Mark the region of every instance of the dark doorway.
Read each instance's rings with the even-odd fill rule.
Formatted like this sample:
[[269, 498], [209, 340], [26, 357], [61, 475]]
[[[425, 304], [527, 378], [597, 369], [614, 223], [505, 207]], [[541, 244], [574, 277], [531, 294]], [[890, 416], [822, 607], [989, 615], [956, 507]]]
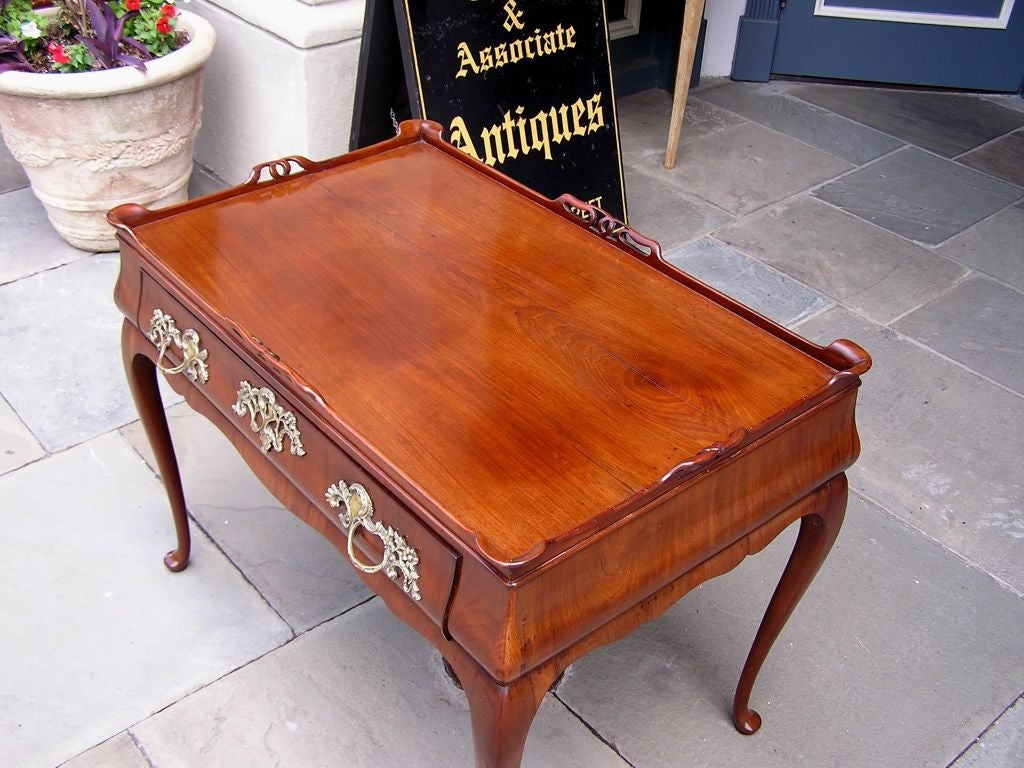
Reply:
[[[675, 0], [606, 0], [611, 56], [616, 94], [620, 97], [652, 88], [672, 89], [679, 49], [684, 4]], [[693, 78], [699, 77], [699, 64], [702, 47], [698, 49]]]

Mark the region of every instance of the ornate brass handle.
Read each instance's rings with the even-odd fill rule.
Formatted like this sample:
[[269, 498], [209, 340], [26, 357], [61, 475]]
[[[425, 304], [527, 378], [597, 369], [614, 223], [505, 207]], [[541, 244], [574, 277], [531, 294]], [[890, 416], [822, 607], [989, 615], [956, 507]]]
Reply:
[[[344, 509], [339, 516], [342, 526], [348, 530], [347, 552], [354, 566], [365, 573], [376, 573], [382, 571], [390, 578], [397, 580], [399, 570], [402, 574], [402, 589], [414, 600], [419, 601], [421, 597], [418, 584], [418, 554], [397, 531], [379, 521], [372, 519], [374, 511], [372, 501], [364, 486], [358, 483], [348, 485], [342, 480], [328, 488], [325, 495], [330, 507]], [[360, 527], [381, 539], [385, 548], [381, 562], [375, 565], [367, 565], [356, 556], [354, 548], [354, 535]]]
[[305, 453], [295, 415], [276, 403], [276, 396], [273, 391], [266, 387], [256, 389], [249, 382], [241, 380], [236, 402], [231, 408], [238, 416], [250, 415], [250, 429], [259, 434], [263, 452], [267, 454], [272, 447], [277, 452], [283, 451], [283, 439], [288, 436], [290, 443], [290, 453], [303, 457]]
[[[192, 329], [181, 331], [177, 328], [173, 318], [157, 307], [151, 319], [148, 337], [158, 348], [159, 354], [156, 364], [157, 368], [167, 374], [184, 373], [191, 381], [206, 383], [208, 379], [207, 350], [200, 348], [198, 333]], [[166, 353], [172, 344], [178, 348], [181, 353], [182, 361], [178, 366], [166, 367], [162, 362]]]

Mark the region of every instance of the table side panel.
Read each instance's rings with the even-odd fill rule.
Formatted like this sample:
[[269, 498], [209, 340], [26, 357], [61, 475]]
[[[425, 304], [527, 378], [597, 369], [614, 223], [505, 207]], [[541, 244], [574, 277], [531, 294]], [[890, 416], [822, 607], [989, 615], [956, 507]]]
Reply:
[[463, 577], [452, 601], [449, 625], [452, 634], [496, 680], [512, 681], [726, 547], [734, 544], [850, 466], [859, 454], [859, 443], [854, 418], [856, 388], [847, 391], [688, 481], [651, 504], [567, 552], [510, 586], [467, 559]]

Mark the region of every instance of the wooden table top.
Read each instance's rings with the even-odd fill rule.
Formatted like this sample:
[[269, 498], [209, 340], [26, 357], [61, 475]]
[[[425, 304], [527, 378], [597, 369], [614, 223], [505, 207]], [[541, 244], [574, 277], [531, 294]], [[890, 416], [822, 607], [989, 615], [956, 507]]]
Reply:
[[400, 137], [387, 152], [355, 153], [337, 163], [167, 215], [155, 211], [128, 222], [140, 245], [194, 303], [263, 344], [323, 400], [322, 411], [392, 479], [421, 500], [430, 514], [496, 564], [537, 566], [612, 522], [686, 475], [665, 476], [718, 442], [734, 451], [836, 389], [836, 373], [857, 365], [856, 347], [818, 348], [723, 301], [691, 278], [673, 278], [668, 265], [653, 266], [552, 209], [552, 204], [466, 162], [427, 128], [423, 135]]

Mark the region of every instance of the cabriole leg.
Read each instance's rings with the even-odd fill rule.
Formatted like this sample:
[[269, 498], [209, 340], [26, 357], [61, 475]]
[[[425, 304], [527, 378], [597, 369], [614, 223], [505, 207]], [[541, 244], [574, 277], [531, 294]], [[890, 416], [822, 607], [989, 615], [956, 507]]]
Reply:
[[547, 691], [558, 675], [550, 670], [537, 671], [507, 686], [498, 684], [478, 668], [468, 670], [464, 664], [455, 668], [470, 706], [476, 768], [520, 768], [524, 749], [531, 724]]
[[756, 678], [770, 649], [829, 552], [838, 534], [845, 515], [848, 487], [845, 474], [839, 474], [827, 483], [820, 508], [802, 518], [798, 537], [791, 555], [759, 628], [741, 674], [733, 704], [734, 726], [742, 733], [749, 735], [757, 731], [761, 724], [760, 715], [749, 707], [749, 699]]
[[124, 364], [131, 392], [147, 437], [155, 456], [156, 462], [168, 496], [176, 531], [177, 547], [165, 555], [164, 564], [170, 571], [177, 572], [187, 567], [190, 551], [190, 534], [183, 492], [178, 467], [162, 401], [159, 390], [154, 362], [139, 350], [141, 336], [139, 331], [126, 320], [122, 329], [122, 348]]

